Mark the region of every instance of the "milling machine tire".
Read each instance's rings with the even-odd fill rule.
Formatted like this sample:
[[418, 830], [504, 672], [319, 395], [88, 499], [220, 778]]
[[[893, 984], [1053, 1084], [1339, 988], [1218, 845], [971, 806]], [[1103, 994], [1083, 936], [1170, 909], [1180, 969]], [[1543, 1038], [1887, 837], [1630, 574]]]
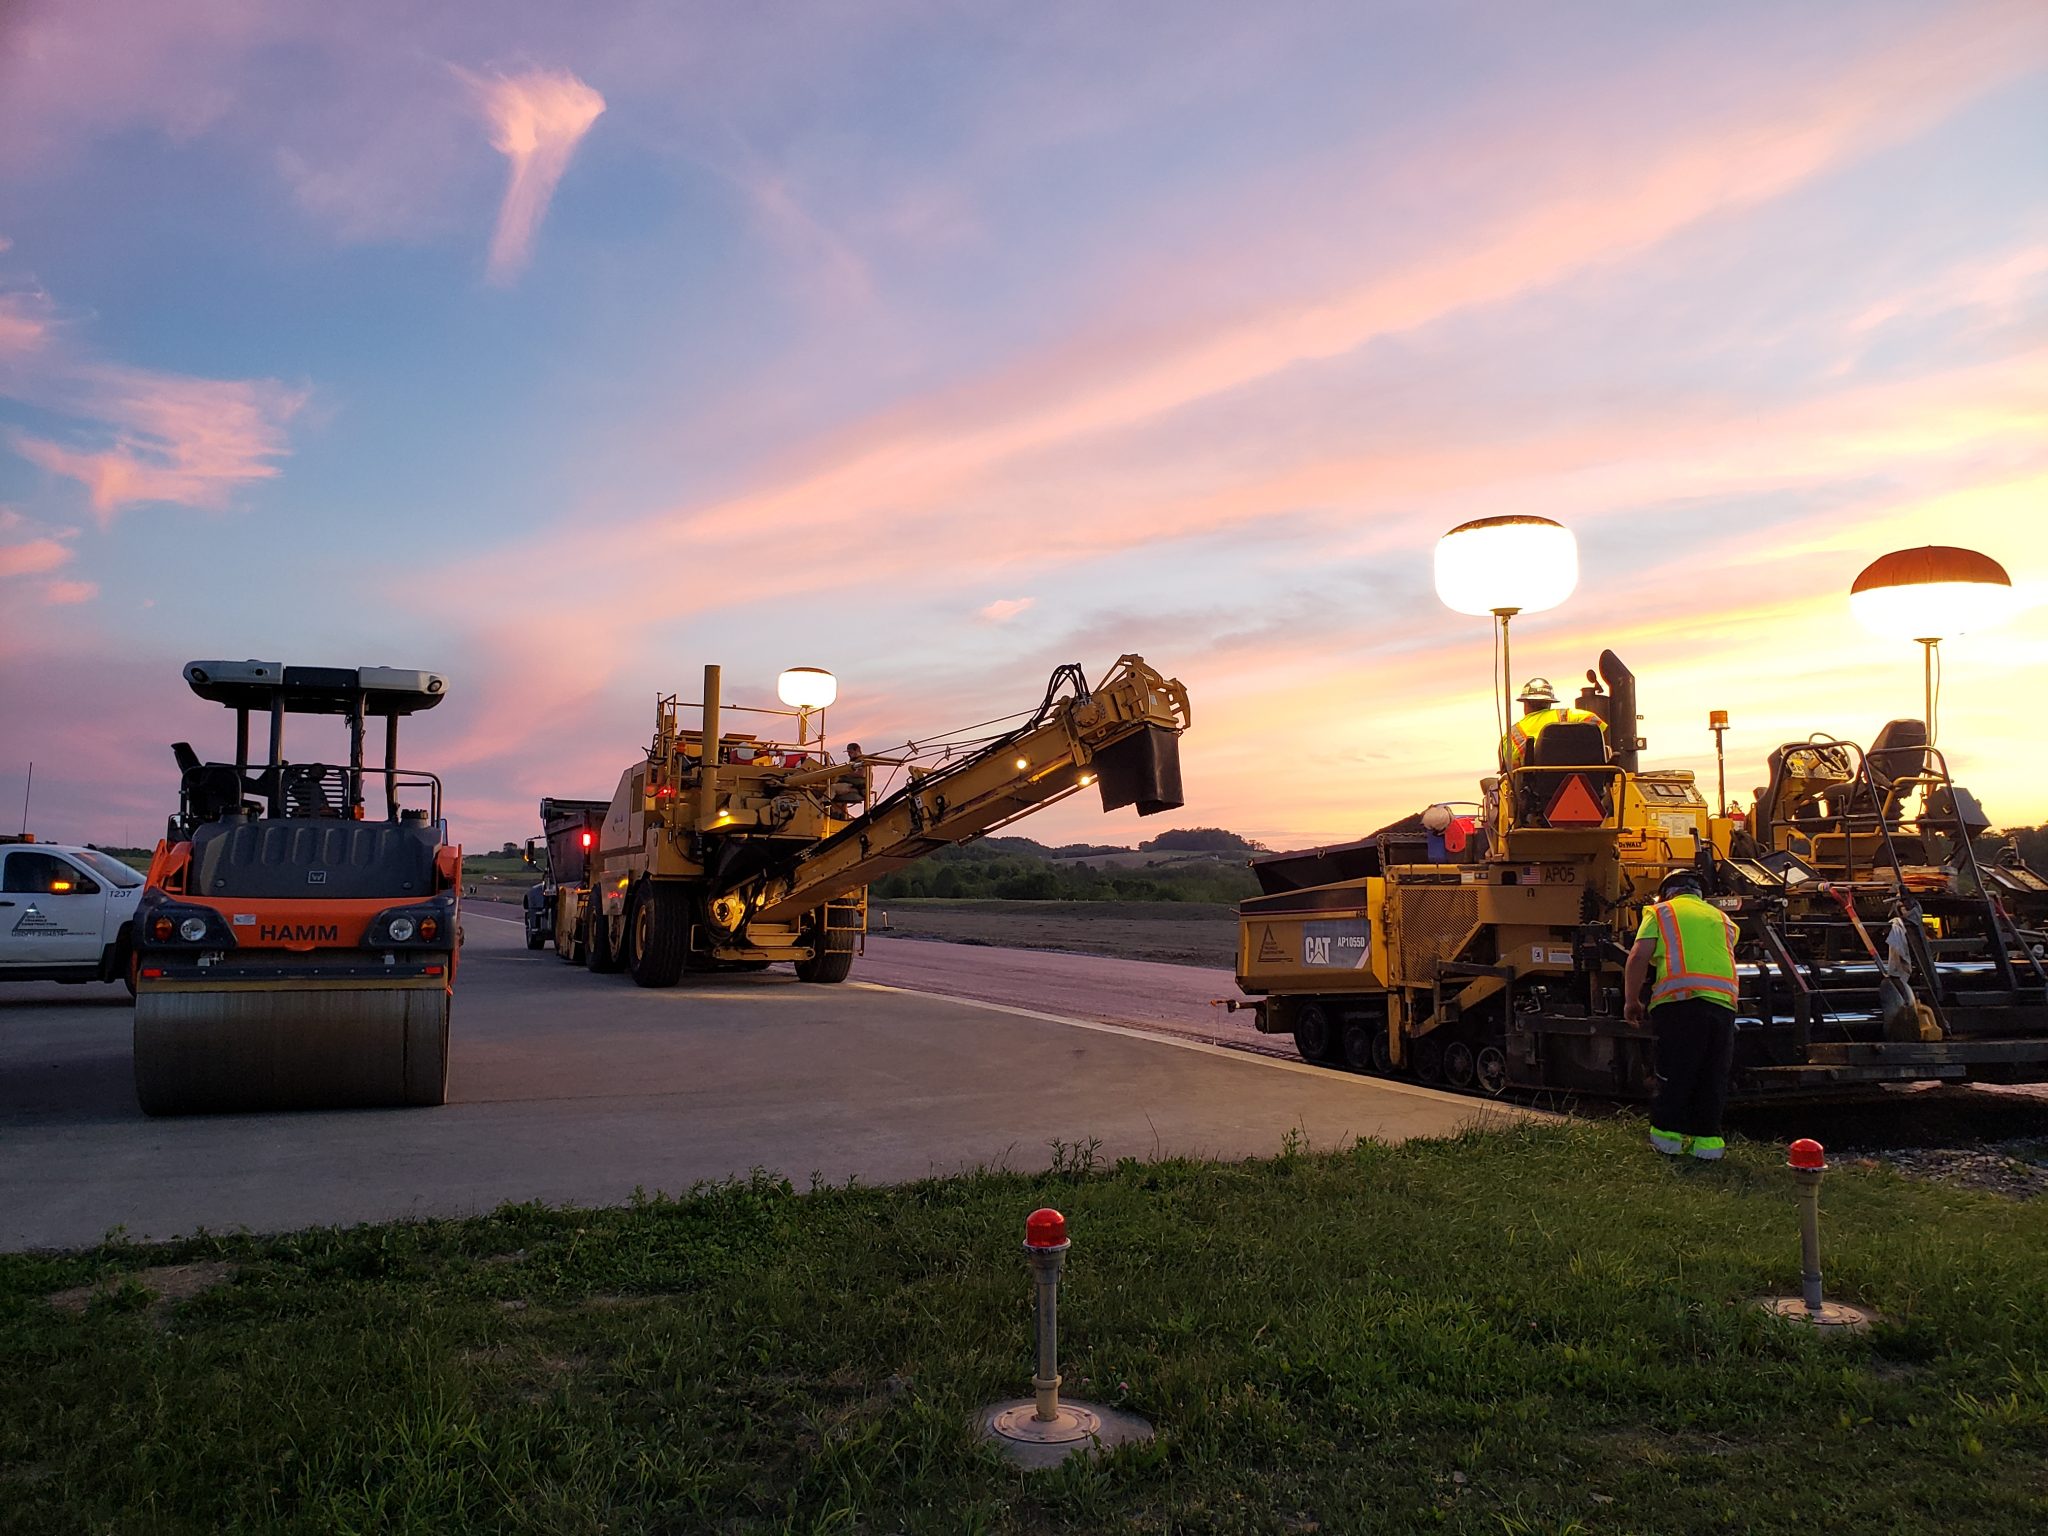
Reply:
[[681, 894], [657, 884], [644, 884], [634, 898], [628, 919], [631, 936], [627, 967], [635, 983], [643, 987], [668, 987], [676, 985], [684, 972], [688, 949], [689, 927]]
[[526, 948], [530, 951], [536, 951], [544, 948], [547, 942], [547, 936], [543, 933], [535, 931], [529, 928], [525, 937]]
[[613, 952], [609, 921], [603, 914], [602, 905], [594, 893], [589, 905], [582, 945], [585, 965], [591, 972], [605, 974], [616, 973], [621, 967], [621, 959]]
[[344, 1107], [436, 1106], [446, 1103], [450, 997], [444, 987], [323, 988], [314, 983], [299, 991], [146, 989], [136, 998], [134, 1073], [140, 1107], [152, 1115]]
[[827, 925], [822, 912], [818, 918], [820, 938], [816, 951], [811, 959], [795, 962], [795, 971], [798, 979], [805, 982], [829, 984], [843, 982], [850, 975], [857, 935], [852, 927], [835, 928]]

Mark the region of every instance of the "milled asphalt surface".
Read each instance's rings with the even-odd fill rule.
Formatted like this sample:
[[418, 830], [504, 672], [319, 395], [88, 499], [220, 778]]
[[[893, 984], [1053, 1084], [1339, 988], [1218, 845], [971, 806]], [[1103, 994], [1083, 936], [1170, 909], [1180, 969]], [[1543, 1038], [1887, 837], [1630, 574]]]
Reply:
[[[765, 1168], [797, 1180], [892, 1182], [986, 1166], [1045, 1168], [1051, 1142], [1100, 1138], [1099, 1157], [1271, 1155], [1293, 1131], [1314, 1146], [1452, 1132], [1496, 1110], [1469, 1100], [1110, 1025], [1047, 1016], [1082, 1006], [1087, 988], [1163, 1007], [1155, 992], [1175, 977], [1205, 1021], [1214, 973], [1151, 964], [1153, 994], [1128, 962], [949, 945], [887, 942], [840, 987], [802, 985], [787, 971], [687, 979], [675, 990], [646, 990], [524, 950], [518, 925], [478, 906], [465, 912], [468, 939], [456, 995], [450, 1105], [433, 1110], [333, 1111], [148, 1120], [134, 1103], [130, 1056], [131, 1008], [117, 986], [0, 985], [0, 1249], [91, 1245], [116, 1228], [135, 1241], [212, 1230], [274, 1231], [393, 1218], [474, 1213], [514, 1200], [600, 1205]], [[862, 978], [917, 971], [923, 985], [944, 985], [952, 981], [998, 999], [972, 1001], [888, 988]]]

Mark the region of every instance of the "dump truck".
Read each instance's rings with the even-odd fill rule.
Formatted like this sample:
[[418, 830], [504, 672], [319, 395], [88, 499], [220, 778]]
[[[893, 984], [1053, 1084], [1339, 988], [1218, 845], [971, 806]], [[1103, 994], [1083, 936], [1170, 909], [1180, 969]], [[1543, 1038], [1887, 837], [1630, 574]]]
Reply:
[[1988, 820], [1916, 719], [1891, 721], [1867, 747], [1825, 735], [1780, 746], [1746, 815], [1710, 806], [1690, 770], [1642, 769], [1634, 674], [1608, 650], [1575, 702], [1599, 720], [1550, 727], [1535, 739], [1527, 765], [1484, 778], [1477, 802], [1442, 802], [1355, 842], [1254, 859], [1262, 893], [1240, 904], [1236, 1007], [1264, 1033], [1291, 1035], [1304, 1060], [1488, 1095], [1560, 1093], [1624, 1100], [1650, 1097], [1655, 1085], [1652, 1037], [1624, 1021], [1623, 966], [1642, 913], [1667, 873], [1690, 868], [1738, 926], [1740, 989], [1732, 1096], [1749, 1100], [1868, 1096], [1896, 1083], [2048, 1082], [2048, 883], [2008, 848], [1980, 857]]
[[705, 667], [701, 700], [657, 699], [651, 746], [625, 769], [603, 817], [584, 881], [557, 889], [553, 926], [558, 956], [600, 972], [626, 970], [641, 986], [673, 986], [686, 971], [747, 968], [792, 961], [801, 980], [843, 982], [864, 939], [867, 884], [940, 848], [974, 839], [1085, 789], [1095, 788], [1105, 812], [1132, 805], [1144, 816], [1182, 805], [1178, 739], [1191, 720], [1186, 689], [1129, 654], [1092, 687], [1078, 664], [1056, 668], [1041, 701], [989, 737], [954, 741], [942, 750], [868, 756], [854, 743], [840, 757], [805, 739], [806, 714], [800, 710], [795, 744], [730, 729], [719, 666]]
[[[194, 661], [183, 670], [193, 694], [235, 713], [234, 761], [203, 761], [187, 742], [172, 747], [180, 768], [178, 809], [154, 855], [131, 927], [136, 985], [134, 1068], [138, 1097], [149, 1114], [351, 1106], [439, 1105], [445, 1101], [451, 1004], [460, 936], [461, 850], [448, 841], [438, 777], [398, 766], [399, 721], [443, 702], [447, 680], [425, 670], [286, 666], [266, 661]], [[287, 720], [307, 715], [338, 719], [348, 730], [345, 763], [286, 758]], [[383, 767], [365, 764], [365, 733], [383, 722]], [[252, 758], [251, 718], [267, 720], [267, 750]]]
[[578, 960], [576, 928], [557, 930], [558, 898], [563, 887], [580, 887], [586, 883], [588, 866], [609, 802], [597, 800], [548, 799], [540, 801], [539, 815], [544, 835], [538, 850], [534, 840], [527, 841], [524, 861], [539, 872], [540, 879], [523, 894], [522, 910], [526, 948], [537, 951], [553, 941], [564, 959]]

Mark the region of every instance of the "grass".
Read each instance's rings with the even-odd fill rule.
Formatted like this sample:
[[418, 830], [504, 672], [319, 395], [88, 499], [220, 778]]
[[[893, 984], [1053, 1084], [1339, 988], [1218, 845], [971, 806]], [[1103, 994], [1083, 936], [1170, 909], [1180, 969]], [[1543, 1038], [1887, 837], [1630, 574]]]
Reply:
[[[1660, 1163], [1620, 1124], [1549, 1124], [1245, 1164], [1096, 1165], [1091, 1146], [1056, 1146], [1057, 1172], [799, 1192], [767, 1177], [609, 1211], [509, 1207], [485, 1218], [0, 1259], [0, 1501], [8, 1531], [1351, 1532], [2038, 1531], [2048, 1512], [2048, 1226], [2041, 1208], [1861, 1170], [1831, 1174], [1824, 1197], [1831, 1289], [1887, 1314], [1868, 1339], [1819, 1340], [1758, 1315], [1745, 1299], [1797, 1287], [1792, 1187], [1771, 1148], [1746, 1147], [1721, 1166]], [[1068, 1212], [1075, 1240], [1062, 1306], [1069, 1391], [1149, 1415], [1162, 1436], [1097, 1464], [1020, 1474], [973, 1441], [975, 1407], [1025, 1392], [1030, 1314], [1018, 1242], [1025, 1212], [1047, 1200]], [[231, 1279], [174, 1304], [153, 1297], [146, 1265], [229, 1263]], [[45, 1297], [98, 1283], [80, 1312]]]

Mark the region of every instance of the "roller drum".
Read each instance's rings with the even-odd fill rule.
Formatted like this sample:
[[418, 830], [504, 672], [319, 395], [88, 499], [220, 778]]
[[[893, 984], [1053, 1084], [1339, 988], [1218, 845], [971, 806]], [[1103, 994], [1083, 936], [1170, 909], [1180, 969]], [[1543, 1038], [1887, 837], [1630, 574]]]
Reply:
[[134, 1061], [137, 1090], [144, 1111], [153, 1115], [308, 1108], [439, 1105], [445, 1103], [451, 998], [445, 988], [325, 987], [300, 990], [149, 988], [135, 999]]

